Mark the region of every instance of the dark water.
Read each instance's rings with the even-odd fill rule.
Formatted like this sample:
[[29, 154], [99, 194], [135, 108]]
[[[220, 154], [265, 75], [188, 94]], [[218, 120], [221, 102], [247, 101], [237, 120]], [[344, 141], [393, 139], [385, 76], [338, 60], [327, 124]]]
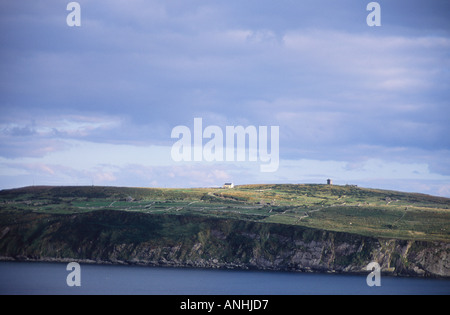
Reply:
[[67, 264], [55, 263], [34, 263], [0, 262], [0, 294], [114, 294], [177, 295], [264, 295], [347, 294], [405, 294], [409, 295], [450, 294], [450, 280], [423, 279], [407, 278], [381, 277], [381, 287], [369, 287], [366, 282], [366, 276], [272, 272], [190, 269], [125, 266], [93, 265], [81, 264], [81, 287], [68, 287], [66, 280], [70, 272], [66, 270]]

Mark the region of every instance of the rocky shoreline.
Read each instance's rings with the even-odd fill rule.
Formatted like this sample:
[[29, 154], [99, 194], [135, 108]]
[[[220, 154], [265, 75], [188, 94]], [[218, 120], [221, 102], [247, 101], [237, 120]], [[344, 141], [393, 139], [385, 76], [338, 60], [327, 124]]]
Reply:
[[[36, 263], [40, 262], [51, 263], [67, 263], [76, 262], [80, 264], [97, 265], [111, 265], [154, 267], [171, 268], [191, 268], [208, 269], [231, 270], [250, 270], [283, 272], [308, 273], [337, 274], [360, 275], [366, 275], [370, 272], [364, 268], [360, 268], [349, 267], [348, 270], [320, 269], [308, 267], [284, 268], [286, 267], [267, 267], [251, 265], [231, 263], [220, 263], [215, 259], [212, 261], [202, 261], [181, 263], [174, 261], [151, 262], [139, 261], [128, 261], [116, 260], [110, 261], [70, 258], [56, 258], [50, 257], [34, 258], [19, 256], [21, 257], [7, 257], [1, 256], [0, 262], [31, 262]], [[381, 272], [383, 276], [398, 277], [412, 277], [421, 278], [444, 279], [450, 280], [450, 276], [446, 273], [435, 273], [429, 272], [419, 267], [415, 267], [407, 272], [396, 273], [394, 268], [382, 268]]]

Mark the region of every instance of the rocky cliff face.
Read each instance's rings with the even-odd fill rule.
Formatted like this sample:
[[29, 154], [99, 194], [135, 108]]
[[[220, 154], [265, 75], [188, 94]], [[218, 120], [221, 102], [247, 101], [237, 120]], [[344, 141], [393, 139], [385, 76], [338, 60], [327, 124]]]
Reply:
[[115, 211], [96, 211], [91, 213], [71, 215], [39, 215], [32, 213], [21, 214], [20, 220], [12, 217], [2, 221], [0, 228], [0, 255], [5, 259], [65, 261], [87, 261], [95, 263], [116, 263], [164, 266], [219, 268], [236, 268], [249, 269], [352, 273], [367, 273], [365, 267], [374, 260], [381, 265], [383, 273], [394, 275], [409, 276], [450, 277], [450, 244], [442, 242], [428, 242], [374, 238], [351, 234], [326, 231], [301, 227], [243, 221], [181, 216], [153, 215]]

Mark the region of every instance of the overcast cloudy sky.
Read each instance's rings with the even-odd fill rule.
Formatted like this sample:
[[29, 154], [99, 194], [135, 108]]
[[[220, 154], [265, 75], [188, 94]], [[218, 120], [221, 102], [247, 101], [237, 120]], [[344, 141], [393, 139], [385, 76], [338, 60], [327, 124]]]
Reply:
[[[66, 22], [68, 0], [0, 1], [0, 189], [34, 185], [104, 185], [158, 187], [192, 187], [217, 186], [229, 181], [237, 184], [256, 183], [323, 183], [330, 177], [337, 184], [356, 184], [361, 186], [419, 192], [450, 197], [450, 2], [446, 0], [414, 0], [378, 1], [381, 7], [381, 26], [369, 27], [366, 22], [368, 0], [104, 0], [81, 0], [81, 27], [69, 27]], [[202, 117], [204, 126], [280, 126], [280, 164], [277, 172], [261, 173], [257, 162], [174, 162], [169, 151], [176, 140], [171, 138], [171, 130], [178, 125], [193, 127], [194, 117]]]

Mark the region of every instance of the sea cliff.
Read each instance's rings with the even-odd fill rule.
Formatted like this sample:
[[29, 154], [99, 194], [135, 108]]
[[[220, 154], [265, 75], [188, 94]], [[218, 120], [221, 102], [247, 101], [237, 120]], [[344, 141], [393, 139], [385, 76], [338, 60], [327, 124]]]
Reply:
[[197, 216], [134, 213], [124, 211], [102, 210], [90, 212], [65, 215], [22, 212], [19, 217], [12, 215], [3, 218], [0, 228], [0, 258], [4, 260], [69, 261], [116, 264], [134, 264], [158, 266], [247, 269], [311, 272], [366, 273], [365, 267], [374, 260], [380, 264], [382, 273], [394, 276], [450, 277], [450, 242], [408, 240], [370, 237], [350, 233], [329, 231], [299, 226]]

